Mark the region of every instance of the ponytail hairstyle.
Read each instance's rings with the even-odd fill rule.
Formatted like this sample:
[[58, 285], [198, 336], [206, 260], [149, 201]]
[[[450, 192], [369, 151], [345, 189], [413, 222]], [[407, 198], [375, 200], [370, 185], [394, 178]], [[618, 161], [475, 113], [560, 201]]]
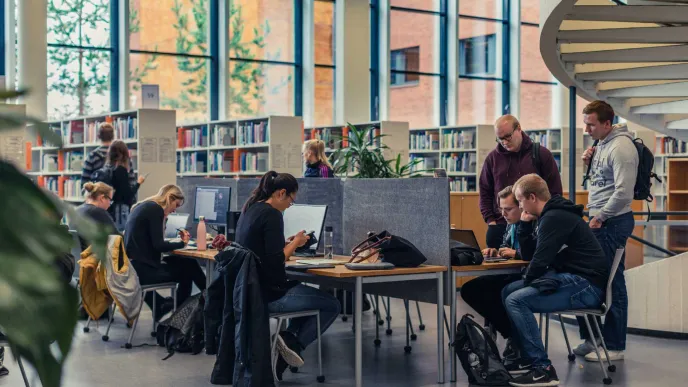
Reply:
[[103, 196], [107, 196], [112, 199], [113, 192], [113, 188], [110, 186], [102, 182], [97, 182], [95, 183], [91, 182], [87, 182], [83, 187], [86, 192], [84, 197], [88, 200], [96, 200]]
[[285, 189], [288, 196], [298, 191], [298, 183], [295, 177], [287, 173], [278, 173], [274, 171], [269, 171], [262, 177], [258, 186], [254, 189], [249, 198], [244, 205], [242, 212], [245, 212], [249, 207], [255, 203], [267, 200], [272, 196], [274, 192]]
[[183, 204], [185, 198], [183, 192], [178, 186], [172, 184], [168, 184], [161, 187], [157, 194], [147, 198], [139, 202], [132, 206], [132, 210], [137, 206], [142, 203], [148, 201], [152, 201], [158, 204], [164, 209], [171, 203], [176, 200], [181, 200]]
[[317, 139], [313, 139], [305, 142], [303, 146], [303, 152], [311, 151], [318, 161], [330, 168], [333, 168], [329, 161], [325, 152], [325, 143], [321, 140]]

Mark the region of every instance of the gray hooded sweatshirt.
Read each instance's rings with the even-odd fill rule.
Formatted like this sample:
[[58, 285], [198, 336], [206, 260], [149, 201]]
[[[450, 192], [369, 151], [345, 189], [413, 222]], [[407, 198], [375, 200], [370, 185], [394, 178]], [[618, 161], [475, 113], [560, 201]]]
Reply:
[[591, 215], [602, 221], [632, 211], [631, 206], [633, 200], [639, 157], [631, 134], [625, 124], [615, 125], [609, 135], [598, 143], [593, 156], [588, 187], [589, 193], [588, 206]]

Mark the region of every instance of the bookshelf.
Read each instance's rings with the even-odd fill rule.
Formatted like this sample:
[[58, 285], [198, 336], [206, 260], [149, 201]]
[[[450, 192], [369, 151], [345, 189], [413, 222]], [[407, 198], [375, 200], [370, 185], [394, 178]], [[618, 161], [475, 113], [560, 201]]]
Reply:
[[60, 148], [45, 142], [38, 135], [32, 140], [31, 157], [27, 159], [27, 170], [29, 174], [36, 176], [38, 184], [53, 192], [66, 201], [78, 203], [83, 201], [81, 175], [83, 164], [89, 153], [101, 146], [97, 137], [98, 126], [103, 122], [111, 122], [115, 128], [115, 139], [124, 141], [130, 149], [130, 155], [136, 174], [148, 174], [145, 182], [138, 191], [138, 197], [147, 197], [156, 194], [161, 186], [172, 183], [176, 181], [174, 169], [176, 140], [174, 134], [176, 112], [172, 110], [138, 109], [48, 122], [50, 128], [61, 135], [64, 147]]
[[[450, 191], [455, 192], [477, 192], [477, 180], [485, 158], [494, 147], [494, 135], [492, 127], [488, 125], [471, 126], [450, 126], [414, 129], [409, 130], [409, 160], [421, 160], [414, 170], [430, 170], [436, 168], [442, 168], [446, 170], [450, 181]], [[422, 174], [428, 176], [433, 176], [433, 172], [427, 171]]]
[[[688, 181], [685, 177], [685, 173], [688, 169], [688, 158], [669, 158], [666, 163], [667, 167], [668, 182], [667, 187], [667, 211], [688, 211]], [[680, 252], [688, 252], [688, 226], [672, 226], [668, 228], [667, 240], [669, 250]], [[687, 220], [688, 216], [679, 216], [675, 215], [667, 217], [670, 220]]]
[[[26, 157], [27, 151], [26, 147], [27, 137], [26, 125], [22, 125], [8, 130], [0, 131], [0, 158], [7, 160], [13, 164], [22, 171], [26, 169]], [[22, 116], [26, 115], [26, 109], [25, 105], [11, 104], [0, 104], [0, 113]]]
[[[536, 129], [524, 129], [524, 132], [535, 142], [539, 143], [551, 152], [557, 164], [561, 177], [563, 191], [569, 190], [570, 153], [571, 149], [569, 141], [570, 132], [568, 127], [560, 128]], [[592, 144], [590, 136], [584, 134], [583, 129], [576, 129], [576, 161], [575, 166], [577, 175], [584, 176], [586, 170], [581, 158], [584, 150]], [[582, 179], [575, 183], [581, 185]]]
[[300, 176], [302, 167], [301, 149], [302, 145], [302, 117], [270, 116], [237, 120], [223, 120], [177, 127], [176, 137], [177, 153], [176, 174], [180, 177], [200, 176], [215, 177], [254, 177], [262, 175], [269, 170], [273, 170]]

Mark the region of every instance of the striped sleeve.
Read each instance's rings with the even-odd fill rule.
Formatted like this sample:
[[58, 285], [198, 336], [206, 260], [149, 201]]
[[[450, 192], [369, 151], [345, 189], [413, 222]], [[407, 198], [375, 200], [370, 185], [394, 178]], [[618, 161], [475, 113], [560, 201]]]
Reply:
[[87, 158], [84, 162], [82, 173], [82, 184], [91, 181], [91, 177], [94, 171], [103, 167], [104, 163], [104, 159], [100, 153], [96, 152], [91, 152]]

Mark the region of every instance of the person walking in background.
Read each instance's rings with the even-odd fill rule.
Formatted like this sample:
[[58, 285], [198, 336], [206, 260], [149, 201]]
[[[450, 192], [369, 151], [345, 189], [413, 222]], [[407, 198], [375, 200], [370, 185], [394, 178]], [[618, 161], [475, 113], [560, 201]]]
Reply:
[[498, 145], [486, 157], [479, 179], [479, 187], [480, 209], [484, 219], [488, 226], [486, 241], [488, 248], [499, 248], [506, 229], [506, 221], [499, 211], [498, 193], [506, 187], [515, 183], [520, 177], [534, 172], [545, 180], [552, 195], [561, 195], [563, 191], [559, 169], [554, 158], [549, 150], [542, 145], [533, 143], [529, 136], [524, 134], [518, 120], [513, 115], [504, 115], [495, 122], [494, 128]]
[[[94, 172], [102, 168], [105, 164], [108, 150], [114, 138], [114, 129], [111, 123], [104, 122], [99, 125], [98, 134], [98, 138], [101, 142], [101, 146], [89, 153], [89, 154], [84, 162], [81, 179], [82, 179], [82, 184], [92, 181], [92, 176]], [[131, 159], [128, 166], [129, 170], [128, 175], [131, 186], [136, 182], [136, 176]]]
[[322, 140], [315, 139], [309, 140], [304, 143], [302, 152], [305, 164], [306, 164], [306, 169], [304, 173], [304, 177], [311, 177], [330, 178], [334, 177], [333, 170], [325, 152], [325, 144]]
[[122, 140], [116, 140], [111, 143], [107, 156], [106, 168], [110, 169], [111, 185], [114, 190], [112, 198], [112, 204], [108, 210], [119, 231], [124, 230], [130, 209], [134, 202], [140, 185], [145, 181], [145, 176], [139, 176], [133, 185], [129, 182], [130, 162], [129, 151], [127, 146]]
[[[625, 248], [628, 238], [632, 234], [635, 224], [631, 206], [633, 200], [639, 160], [637, 149], [626, 125], [612, 125], [615, 114], [613, 108], [604, 101], [593, 101], [583, 109], [585, 130], [595, 141], [596, 146], [588, 148], [583, 154], [582, 159], [586, 166], [591, 164], [588, 188], [589, 193], [588, 206], [590, 217], [589, 225], [603, 249], [610, 268], [618, 248]], [[612, 361], [623, 359], [626, 342], [628, 311], [628, 298], [624, 275], [625, 265], [625, 253], [614, 276], [612, 287], [612, 305], [606, 316], [602, 332]], [[584, 328], [584, 321], [579, 317], [581, 337], [586, 340], [573, 351], [578, 355], [585, 356], [586, 361], [599, 361], [594, 346], [599, 344], [598, 339], [594, 344]]]

